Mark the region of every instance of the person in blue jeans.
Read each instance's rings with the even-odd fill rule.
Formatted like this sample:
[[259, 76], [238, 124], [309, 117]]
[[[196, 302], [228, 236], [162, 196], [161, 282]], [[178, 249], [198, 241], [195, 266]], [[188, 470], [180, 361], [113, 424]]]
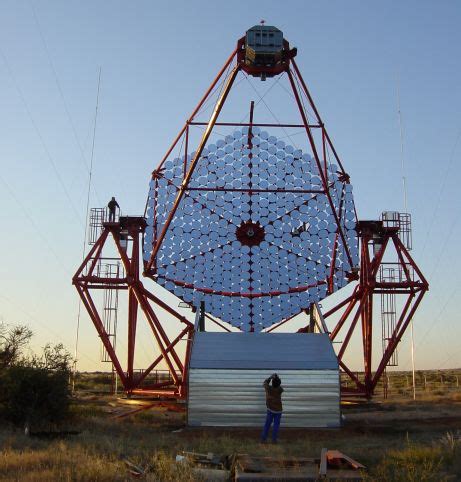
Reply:
[[282, 406], [281, 396], [283, 391], [284, 391], [281, 385], [281, 380], [278, 375], [275, 373], [265, 380], [263, 385], [265, 389], [267, 413], [265, 423], [261, 437], [263, 444], [266, 440], [271, 426], [273, 423], [272, 434], [272, 442], [277, 444], [277, 438], [283, 409]]

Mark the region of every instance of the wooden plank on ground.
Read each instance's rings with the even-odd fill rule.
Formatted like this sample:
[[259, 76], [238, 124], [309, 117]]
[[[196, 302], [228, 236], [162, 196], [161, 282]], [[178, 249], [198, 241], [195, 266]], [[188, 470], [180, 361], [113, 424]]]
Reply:
[[230, 472], [227, 470], [216, 469], [200, 468], [194, 468], [193, 471], [199, 478], [199, 479], [207, 482], [220, 481], [228, 481], [230, 477]]
[[237, 467], [235, 471], [235, 482], [280, 482], [284, 481], [291, 482], [314, 482], [318, 479], [317, 468], [297, 470], [279, 470], [271, 472], [255, 473], [243, 472]]
[[156, 405], [154, 402], [153, 404], [142, 406], [139, 408], [134, 409], [126, 412], [114, 414], [111, 418], [114, 419], [118, 419], [126, 417], [133, 415], [142, 411], [148, 410]]
[[328, 464], [334, 464], [339, 462], [339, 464], [344, 462], [352, 468], [357, 470], [366, 468], [365, 466], [355, 460], [338, 450], [328, 450], [326, 455]]
[[328, 449], [326, 448], [322, 448], [319, 468], [318, 475], [322, 478], [326, 477], [327, 473], [327, 455]]

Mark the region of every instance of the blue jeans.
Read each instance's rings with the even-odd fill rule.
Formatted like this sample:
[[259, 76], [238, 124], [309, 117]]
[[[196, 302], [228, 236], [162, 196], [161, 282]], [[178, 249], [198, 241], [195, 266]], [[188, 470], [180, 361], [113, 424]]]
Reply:
[[281, 419], [282, 413], [274, 413], [268, 409], [265, 423], [261, 438], [262, 441], [266, 441], [270, 427], [273, 421], [272, 436], [272, 441], [276, 442]]

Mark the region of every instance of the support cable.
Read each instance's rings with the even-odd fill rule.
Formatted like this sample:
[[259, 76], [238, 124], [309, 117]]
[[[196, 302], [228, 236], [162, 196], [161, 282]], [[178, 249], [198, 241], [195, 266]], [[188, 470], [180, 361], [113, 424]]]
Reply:
[[[264, 99], [269, 93], [276, 85], [281, 85], [280, 81], [284, 73], [280, 74], [277, 78], [275, 82], [271, 84], [271, 85], [262, 95], [257, 92], [255, 87], [253, 85], [248, 78], [249, 77], [243, 70], [242, 72], [243, 76], [239, 83], [243, 81], [243, 80], [247, 80], [250, 84], [253, 89], [254, 90], [255, 90], [259, 98], [259, 100], [255, 103], [255, 107], [256, 107], [262, 102], [264, 102]], [[246, 113], [239, 122], [241, 123], [245, 122], [249, 117], [249, 113]], [[279, 121], [276, 122], [280, 123]]]
[[[427, 246], [430, 231], [432, 230], [435, 220], [438, 211], [440, 206], [442, 194], [444, 191], [445, 185], [449, 175], [450, 171], [455, 155], [456, 149], [461, 138], [461, 128], [455, 141], [447, 166], [442, 184], [439, 190], [439, 194], [428, 229], [426, 232], [425, 240], [422, 251], [421, 256], [423, 255]], [[439, 250], [439, 255], [433, 268], [432, 275], [436, 272], [442, 256], [445, 251], [446, 245], [452, 234], [455, 226], [456, 222], [451, 224], [449, 235], [445, 237], [445, 241], [443, 247]], [[457, 221], [460, 220], [458, 216]]]
[[[430, 327], [428, 328], [423, 336], [417, 345], [417, 347], [422, 347], [424, 344], [428, 336], [441, 320], [447, 308], [449, 303], [453, 298], [457, 292], [460, 287], [456, 286], [449, 295], [443, 306], [433, 320]], [[405, 366], [407, 365], [408, 361], [406, 361]]]
[[[296, 74], [296, 72], [293, 72], [290, 68], [290, 72], [291, 72], [297, 86], [298, 91], [300, 94], [300, 99], [303, 109], [306, 114], [307, 118], [313, 118], [311, 117], [318, 118], [312, 110], [309, 110], [312, 109], [312, 108], [309, 101], [305, 96], [305, 95], [304, 91]], [[308, 105], [306, 108], [305, 101], [307, 101]]]
[[[428, 229], [426, 233], [425, 241], [423, 247], [422, 254], [424, 254], [428, 241], [430, 233], [434, 225], [436, 216], [440, 206], [441, 198], [450, 170], [452, 164], [454, 160], [456, 149], [461, 138], [461, 130], [460, 130], [455, 140], [447, 166], [440, 190], [438, 199], [436, 203]], [[447, 298], [442, 308], [437, 315], [434, 320], [424, 334], [421, 340], [417, 343], [417, 347], [423, 346], [427, 337], [432, 331], [434, 327], [440, 320], [444, 312], [457, 290], [457, 286]], [[429, 278], [432, 279], [436, 273], [449, 240], [453, 234], [454, 228], [461, 217], [458, 216], [451, 225], [448, 234], [445, 238], [444, 243], [440, 250], [435, 262]], [[434, 295], [437, 299], [439, 306], [441, 305], [441, 301], [438, 295], [435, 292]]]
[[222, 80], [218, 83], [210, 93], [205, 101], [201, 107], [197, 112], [194, 117], [195, 119], [199, 115], [203, 114], [215, 105], [215, 96], [219, 97], [220, 94], [228, 78], [230, 69], [232, 64], [230, 64], [225, 71], [222, 76]]
[[454, 160], [455, 152], [461, 138], [461, 128], [455, 140], [447, 166], [441, 186], [439, 190], [439, 195], [436, 203], [434, 209], [431, 220], [427, 229], [425, 239], [422, 250], [421, 256], [423, 255], [428, 242], [429, 234], [433, 227], [436, 217], [438, 211], [440, 206], [442, 194], [444, 190], [450, 171], [452, 164]]
[[10, 76], [14, 86], [20, 98], [24, 108], [35, 131], [41, 143], [47, 159], [74, 213], [80, 224], [84, 225], [80, 215], [73, 202], [54, 161], [42, 135], [36, 123], [20, 87], [15, 77], [8, 61], [2, 49], [0, 47], [0, 54]]
[[448, 357], [441, 363], [437, 369], [438, 370], [443, 369], [443, 366], [450, 361], [456, 356], [461, 353], [461, 350], [457, 350], [457, 351]]
[[[407, 186], [405, 172], [404, 147], [404, 136], [403, 131], [401, 107], [400, 102], [400, 77], [398, 77], [397, 82], [397, 93], [398, 115], [399, 124], [400, 144], [401, 170], [402, 180], [403, 198], [404, 212], [408, 214]], [[415, 367], [415, 354], [414, 331], [414, 317], [412, 316], [410, 320], [411, 348], [412, 379], [413, 397], [414, 401], [416, 398], [416, 390]]]
[[[259, 103], [263, 101], [264, 97], [271, 91], [273, 87], [279, 83], [280, 75], [275, 82], [266, 90], [262, 96], [257, 92], [259, 99], [255, 104], [255, 107], [259, 105]], [[248, 75], [243, 71], [241, 71], [242, 75], [242, 78], [234, 84], [233, 88], [237, 87], [241, 83], [246, 80], [248, 81]], [[247, 112], [241, 119], [238, 124], [244, 123], [248, 119], [249, 115]], [[220, 136], [224, 138], [228, 135], [220, 132], [213, 128], [213, 133]], [[202, 130], [206, 130], [207, 126], [194, 125], [194, 127], [197, 127]], [[200, 111], [202, 114], [214, 106], [212, 104], [205, 109]], [[299, 132], [305, 132], [304, 130]], [[279, 139], [283, 139], [280, 136]]]
[[[88, 165], [81, 142], [80, 141], [75, 125], [67, 103], [53, 62], [51, 56], [39, 19], [32, 0], [29, 3], [31, 8], [38, 32], [42, 42], [53, 76], [65, 110], [70, 125], [72, 130], [75, 141], [80, 153], [82, 162], [88, 174], [92, 167]], [[100, 206], [102, 204], [97, 192], [94, 189], [94, 193]]]
[[[423, 247], [422, 254], [424, 253], [427, 246], [430, 231], [431, 231], [434, 225], [435, 219], [440, 206], [441, 198], [450, 170], [458, 144], [461, 139], [461, 129], [456, 138], [445, 173], [441, 188], [439, 191], [439, 195], [426, 235], [425, 241]], [[429, 278], [432, 279], [438, 270], [442, 257], [446, 249], [446, 247], [453, 233], [455, 227], [459, 221], [460, 217], [458, 216], [450, 226], [450, 230], [447, 235], [437, 257]], [[423, 345], [427, 337], [432, 331], [434, 327], [440, 320], [442, 315], [459, 287], [456, 287], [447, 298], [442, 308], [439, 312], [434, 321], [424, 334], [420, 342], [417, 343], [417, 348]], [[440, 306], [441, 301], [438, 295], [434, 293]]]
[[[0, 298], [1, 298], [13, 306], [18, 310], [24, 314], [29, 319], [39, 325], [45, 330], [57, 338], [57, 339], [65, 341], [65, 336], [53, 330], [49, 327], [49, 323], [45, 323], [39, 320], [34, 316], [33, 316], [27, 311], [23, 307], [23, 306], [17, 303], [10, 298], [6, 296], [2, 293], [0, 293]], [[98, 362], [85, 354], [82, 355], [94, 364]]]
[[71, 272], [64, 264], [45, 235], [39, 228], [35, 222], [33, 217], [26, 208], [22, 202], [19, 197], [17, 197], [10, 185], [6, 181], [0, 173], [0, 182], [4, 185], [6, 189], [9, 193], [12, 198], [17, 204], [23, 212], [24, 217], [25, 217], [41, 239], [46, 247], [50, 252], [56, 260], [62, 269], [67, 277]]
[[[99, 69], [97, 93], [93, 129], [93, 136], [89, 170], [88, 175], [88, 184], [87, 193], [85, 222], [84, 235], [82, 250], [82, 263], [85, 258], [89, 219], [89, 208], [91, 187], [94, 156], [95, 141], [97, 122], [99, 102], [101, 75], [101, 66]], [[78, 345], [79, 339], [79, 332], [81, 313], [81, 308], [82, 302], [80, 297], [79, 297], [75, 345], [73, 369], [72, 386], [72, 393], [75, 389], [75, 376], [77, 368]]]
[[404, 139], [402, 122], [402, 118], [400, 100], [400, 79], [398, 79], [397, 88], [398, 117], [399, 123], [400, 148], [401, 166], [402, 183], [404, 212], [406, 213], [408, 212], [407, 193], [407, 188], [405, 172], [404, 149]]
[[[265, 106], [276, 122], [276, 123], [281, 124], [280, 120], [277, 117], [270, 108], [264, 99], [258, 91], [253, 84], [248, 78], [248, 76], [245, 76], [245, 77], [249, 84], [255, 92], [258, 97], [259, 97], [259, 101], [262, 101]], [[293, 145], [297, 150], [299, 148], [297, 144], [294, 141], [291, 136], [284, 127], [281, 127], [283, 131], [290, 140]], [[270, 89], [264, 94], [265, 95], [268, 93]], [[256, 105], [260, 103], [258, 101]]]

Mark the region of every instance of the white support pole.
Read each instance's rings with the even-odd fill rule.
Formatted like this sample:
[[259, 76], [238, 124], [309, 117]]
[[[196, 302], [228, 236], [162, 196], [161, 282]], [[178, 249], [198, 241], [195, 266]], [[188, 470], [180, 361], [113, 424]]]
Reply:
[[[402, 174], [403, 199], [404, 207], [404, 212], [408, 214], [407, 192], [407, 188], [405, 172], [404, 151], [404, 140], [403, 131], [401, 110], [400, 101], [400, 74], [397, 81], [397, 92], [398, 112], [400, 139], [401, 168]], [[415, 369], [415, 355], [414, 334], [414, 330], [413, 317], [410, 322], [411, 334], [411, 354], [412, 370], [413, 392], [413, 400], [416, 400]]]

